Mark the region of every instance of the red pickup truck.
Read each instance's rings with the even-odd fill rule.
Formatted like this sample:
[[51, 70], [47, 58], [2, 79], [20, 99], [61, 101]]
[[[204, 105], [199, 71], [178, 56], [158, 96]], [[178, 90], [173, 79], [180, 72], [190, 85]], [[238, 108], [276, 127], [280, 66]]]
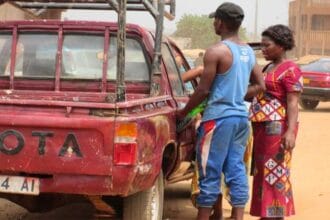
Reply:
[[[175, 60], [175, 54], [183, 57], [185, 69], [189, 67], [182, 54], [175, 44], [161, 35], [162, 30], [158, 28], [155, 34], [137, 25], [130, 24], [126, 25], [120, 7], [134, 8], [140, 2], [144, 3], [149, 1], [128, 1], [126, 6], [114, 5], [119, 12], [119, 23], [58, 21], [22, 21], [0, 22], [0, 197], [8, 199], [32, 211], [43, 211], [62, 205], [71, 199], [82, 196], [90, 199], [98, 209], [113, 215], [122, 215], [124, 219], [161, 219], [162, 215], [163, 194], [164, 184], [171, 183], [191, 178], [194, 149], [195, 126], [192, 122], [186, 129], [178, 134], [176, 130], [176, 109], [188, 102], [190, 90], [194, 88], [195, 82], [183, 83], [180, 76], [180, 69]], [[123, 212], [119, 212], [114, 207], [118, 206], [118, 201], [112, 202], [113, 197], [120, 197], [123, 201]], [[162, 6], [173, 6], [175, 1], [161, 1]], [[25, 1], [19, 2], [21, 7], [32, 7]], [[38, 5], [46, 5], [53, 1], [39, 1]], [[160, 4], [157, 9], [160, 13], [157, 19], [162, 17]]]

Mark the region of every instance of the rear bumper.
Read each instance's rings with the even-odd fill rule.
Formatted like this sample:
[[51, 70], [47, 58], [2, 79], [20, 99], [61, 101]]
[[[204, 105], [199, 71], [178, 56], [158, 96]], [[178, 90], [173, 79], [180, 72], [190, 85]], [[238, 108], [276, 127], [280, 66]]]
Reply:
[[303, 93], [302, 93], [301, 97], [305, 99], [315, 100], [324, 101], [330, 101], [330, 88], [326, 88], [310, 87], [304, 87]]
[[40, 178], [40, 193], [58, 193], [69, 194], [92, 195], [117, 195], [124, 196], [128, 194], [129, 190], [129, 185], [130, 187], [134, 178], [134, 173], [132, 172], [132, 168], [120, 168], [113, 170], [112, 176], [102, 176], [80, 175], [54, 175], [50, 178]]
[[[148, 166], [153, 168], [146, 173], [140, 173], [146, 171], [140, 170], [139, 166], [132, 166], [128, 167], [122, 166], [113, 168], [112, 174], [108, 176], [82, 175], [55, 174], [46, 176], [38, 175], [32, 175], [33, 177], [38, 179], [40, 183], [39, 186], [39, 194], [50, 193], [85, 195], [97, 195], [120, 196], [124, 197], [143, 190], [150, 188], [153, 184], [158, 174], [159, 168], [155, 168], [158, 166]], [[18, 176], [25, 177], [17, 173], [0, 173], [1, 175], [12, 176]]]

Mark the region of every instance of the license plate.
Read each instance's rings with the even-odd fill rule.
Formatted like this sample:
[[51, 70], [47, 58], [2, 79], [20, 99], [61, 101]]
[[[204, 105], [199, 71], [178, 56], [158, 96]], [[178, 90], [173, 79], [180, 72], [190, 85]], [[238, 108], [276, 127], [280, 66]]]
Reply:
[[304, 84], [309, 84], [310, 83], [310, 79], [304, 78], [303, 81]]
[[0, 175], [0, 192], [11, 193], [19, 194], [38, 195], [39, 193], [39, 188], [40, 182], [38, 178], [25, 177], [11, 176]]

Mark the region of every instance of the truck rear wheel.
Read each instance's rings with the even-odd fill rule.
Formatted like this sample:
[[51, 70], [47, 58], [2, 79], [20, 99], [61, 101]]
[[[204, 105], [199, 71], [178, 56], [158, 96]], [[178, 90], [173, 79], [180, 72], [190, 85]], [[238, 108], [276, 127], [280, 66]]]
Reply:
[[124, 199], [123, 218], [125, 220], [161, 220], [163, 213], [164, 191], [163, 173], [161, 171], [154, 185], [149, 189], [145, 191], [137, 193]]
[[318, 100], [301, 99], [300, 99], [299, 102], [300, 106], [304, 109], [308, 110], [312, 110], [316, 108], [318, 106], [319, 102]]

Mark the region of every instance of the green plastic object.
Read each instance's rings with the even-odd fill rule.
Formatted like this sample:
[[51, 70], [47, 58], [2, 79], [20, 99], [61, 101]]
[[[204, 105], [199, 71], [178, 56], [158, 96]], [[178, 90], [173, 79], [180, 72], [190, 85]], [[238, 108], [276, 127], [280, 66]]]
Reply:
[[207, 100], [204, 100], [204, 101], [190, 111], [187, 115], [183, 120], [177, 122], [176, 130], [178, 134], [179, 133], [185, 129], [185, 128], [198, 114], [203, 112], [206, 106], [207, 102]]

